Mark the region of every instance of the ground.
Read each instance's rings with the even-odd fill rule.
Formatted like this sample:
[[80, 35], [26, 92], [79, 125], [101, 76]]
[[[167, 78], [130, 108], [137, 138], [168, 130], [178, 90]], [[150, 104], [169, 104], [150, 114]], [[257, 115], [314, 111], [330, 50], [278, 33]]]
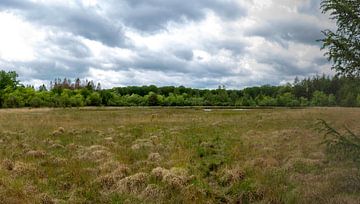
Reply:
[[322, 119], [341, 130], [345, 125], [356, 133], [360, 133], [360, 109], [352, 108], [271, 109], [265, 110], [205, 110], [200, 108], [186, 109], [164, 108], [84, 108], [80, 109], [0, 109], [0, 203], [360, 203], [360, 173], [357, 165], [350, 161], [336, 161], [328, 158], [322, 143], [324, 134], [317, 132], [316, 119]]

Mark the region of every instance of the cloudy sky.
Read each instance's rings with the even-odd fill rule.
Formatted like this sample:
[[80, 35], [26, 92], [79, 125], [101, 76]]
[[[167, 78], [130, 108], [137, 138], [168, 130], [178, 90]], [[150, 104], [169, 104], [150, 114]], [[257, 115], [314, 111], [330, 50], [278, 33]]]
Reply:
[[215, 88], [221, 84], [229, 88], [243, 88], [249, 86], [269, 84], [276, 85], [291, 81], [297, 76], [302, 77], [331, 72], [327, 61], [320, 49], [321, 45], [316, 40], [322, 38], [321, 31], [334, 25], [319, 9], [320, 0], [0, 0], [0, 69], [17, 71], [23, 83], [37, 85], [47, 83], [57, 77], [90, 79], [101, 82], [103, 87], [108, 88], [115, 86], [140, 85], [180, 85], [199, 88]]

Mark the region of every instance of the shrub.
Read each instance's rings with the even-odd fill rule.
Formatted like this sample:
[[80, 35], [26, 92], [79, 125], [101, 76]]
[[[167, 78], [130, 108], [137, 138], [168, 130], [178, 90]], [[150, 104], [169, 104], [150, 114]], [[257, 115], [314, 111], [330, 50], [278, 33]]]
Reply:
[[158, 95], [156, 93], [150, 92], [148, 96], [148, 105], [152, 106], [156, 106], [159, 105]]
[[9, 94], [5, 97], [5, 98], [3, 106], [9, 108], [23, 107], [25, 105], [23, 97], [19, 94], [17, 93], [19, 92], [14, 92]]
[[95, 92], [91, 93], [86, 99], [86, 104], [89, 105], [93, 106], [97, 106], [101, 105], [101, 98], [99, 93]]
[[314, 106], [327, 106], [329, 103], [329, 98], [324, 92], [320, 91], [315, 91], [313, 94], [313, 99], [312, 97], [311, 104]]
[[70, 103], [72, 107], [79, 107], [84, 106], [84, 99], [82, 95], [81, 94], [77, 94], [73, 96], [70, 99]]
[[44, 105], [44, 101], [39, 97], [38, 96], [34, 96], [29, 102], [29, 105], [32, 107], [40, 107]]
[[295, 97], [292, 93], [288, 92], [282, 94], [277, 97], [277, 105], [280, 106], [284, 106], [291, 107], [298, 106], [300, 105], [299, 101], [297, 101]]

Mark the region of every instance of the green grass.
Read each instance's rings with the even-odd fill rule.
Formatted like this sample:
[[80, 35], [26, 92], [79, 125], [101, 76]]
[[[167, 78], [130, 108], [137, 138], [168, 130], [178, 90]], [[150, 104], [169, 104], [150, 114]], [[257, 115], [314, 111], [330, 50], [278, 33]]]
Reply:
[[[359, 166], [350, 160], [333, 160], [326, 155], [326, 147], [321, 144], [323, 137], [316, 129], [316, 121], [320, 118], [341, 129], [344, 124], [355, 133], [360, 133], [360, 126], [356, 118], [360, 118], [360, 109], [351, 108], [291, 109], [246, 110], [240, 111], [221, 109], [206, 112], [201, 109], [141, 108], [85, 108], [81, 109], [0, 109], [0, 203], [194, 203], [360, 203]], [[159, 166], [164, 175], [156, 175], [153, 170]]]

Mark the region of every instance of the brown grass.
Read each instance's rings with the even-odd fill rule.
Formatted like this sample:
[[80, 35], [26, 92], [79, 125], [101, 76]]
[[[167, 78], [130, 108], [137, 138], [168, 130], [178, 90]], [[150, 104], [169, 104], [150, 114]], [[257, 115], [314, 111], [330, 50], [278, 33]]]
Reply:
[[321, 143], [324, 137], [314, 129], [317, 118], [324, 119], [336, 128], [346, 125], [357, 134], [360, 129], [360, 109], [348, 108], [277, 109], [269, 110], [250, 110], [246, 111], [220, 110], [205, 111], [201, 109], [139, 108], [83, 108], [75, 109], [0, 109], [0, 203], [360, 203], [360, 176], [358, 165], [350, 161], [334, 161], [328, 158]]

